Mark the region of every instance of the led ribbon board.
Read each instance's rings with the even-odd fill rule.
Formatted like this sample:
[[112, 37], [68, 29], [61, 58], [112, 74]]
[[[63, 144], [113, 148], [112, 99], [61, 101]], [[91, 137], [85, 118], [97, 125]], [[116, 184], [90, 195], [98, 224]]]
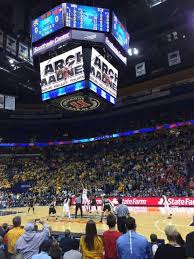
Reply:
[[[101, 92], [98, 88], [95, 91], [98, 94], [100, 92], [100, 94], [103, 98], [107, 99], [107, 94], [116, 99], [117, 95], [118, 75], [118, 70], [114, 67], [98, 52], [93, 48], [92, 47], [91, 63], [91, 67], [89, 80], [95, 84], [96, 86], [100, 88]], [[94, 89], [96, 88], [91, 84], [92, 86], [89, 88], [94, 91]]]
[[81, 46], [69, 51], [50, 59], [40, 63], [41, 90], [42, 94], [44, 94], [51, 91], [62, 88], [65, 90], [64, 88], [69, 85], [71, 85], [84, 80], [85, 78], [84, 68], [83, 63], [83, 55], [82, 48]]

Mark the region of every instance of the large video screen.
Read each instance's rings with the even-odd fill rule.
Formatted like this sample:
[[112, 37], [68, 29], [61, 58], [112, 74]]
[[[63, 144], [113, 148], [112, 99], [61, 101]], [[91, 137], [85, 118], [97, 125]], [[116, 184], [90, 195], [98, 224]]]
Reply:
[[90, 76], [89, 80], [99, 87], [107, 93], [116, 98], [117, 94], [118, 76], [118, 70], [113, 66], [97, 51], [93, 48], [92, 49], [91, 68], [90, 72]]
[[110, 15], [110, 11], [107, 9], [94, 7], [79, 5], [67, 3], [66, 5], [65, 3], [65, 26], [73, 28], [91, 30], [105, 32], [109, 32]]
[[123, 48], [127, 51], [128, 51], [129, 47], [129, 41], [130, 39], [129, 34], [125, 28], [114, 13], [113, 12], [112, 23], [112, 33], [115, 38]]
[[44, 93], [75, 83], [81, 81], [85, 79], [85, 76], [83, 62], [83, 55], [82, 48], [81, 46], [74, 49], [64, 53], [45, 61], [40, 63], [40, 67], [41, 87], [41, 92]]
[[54, 8], [41, 16], [32, 21], [32, 42], [35, 42], [48, 35], [64, 27], [63, 10], [62, 5], [63, 4], [59, 5]]

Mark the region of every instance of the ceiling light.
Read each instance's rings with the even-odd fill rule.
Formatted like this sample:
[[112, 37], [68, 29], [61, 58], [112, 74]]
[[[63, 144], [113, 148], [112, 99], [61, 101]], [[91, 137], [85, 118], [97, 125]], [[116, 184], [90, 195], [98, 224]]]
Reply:
[[132, 56], [133, 55], [131, 47], [130, 49], [129, 47], [128, 52], [129, 56]]
[[9, 63], [12, 64], [14, 63], [14, 60], [13, 59], [9, 59]]
[[139, 54], [139, 50], [136, 48], [134, 48], [133, 51], [134, 55], [138, 55]]

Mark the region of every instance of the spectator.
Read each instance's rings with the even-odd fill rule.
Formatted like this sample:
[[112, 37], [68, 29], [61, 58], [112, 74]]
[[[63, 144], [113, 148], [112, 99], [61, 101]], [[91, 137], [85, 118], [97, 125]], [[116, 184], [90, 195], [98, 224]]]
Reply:
[[186, 254], [188, 259], [193, 259], [194, 257], [194, 231], [192, 232], [188, 234], [187, 233], [186, 240]]
[[117, 224], [119, 232], [124, 233], [122, 234], [126, 233], [126, 229], [125, 222], [127, 217], [128, 219], [129, 214], [129, 210], [127, 206], [123, 204], [122, 203], [122, 198], [119, 198], [118, 201], [119, 204], [116, 209], [117, 219]]
[[154, 259], [185, 259], [186, 257], [186, 253], [185, 248], [177, 244], [177, 235], [178, 233], [175, 227], [171, 225], [167, 225], [165, 229], [165, 233], [169, 242], [168, 244], [162, 245], [159, 246], [156, 252]]
[[60, 240], [59, 244], [61, 248], [63, 253], [64, 253], [72, 249], [73, 242], [73, 238], [72, 240], [70, 230], [66, 229], [68, 230], [65, 230], [65, 237]]
[[15, 251], [15, 246], [18, 239], [24, 234], [24, 230], [21, 226], [21, 218], [20, 216], [16, 216], [15, 218], [14, 216], [12, 223], [13, 221], [13, 228], [7, 232], [6, 236], [5, 237], [7, 241], [8, 250], [8, 254], [11, 258], [12, 255], [14, 255]]
[[101, 259], [103, 254], [103, 243], [101, 238], [97, 235], [97, 231], [95, 222], [93, 220], [89, 220], [86, 225], [86, 234], [80, 238], [80, 249], [83, 255], [83, 259], [93, 258], [97, 259]]
[[82, 259], [82, 255], [79, 251], [79, 242], [75, 239], [73, 240], [72, 249], [64, 254], [63, 259]]
[[121, 259], [137, 259], [142, 258], [151, 259], [151, 253], [149, 244], [146, 238], [136, 233], [136, 223], [134, 218], [130, 217], [126, 219], [126, 225], [127, 233], [118, 238], [117, 242], [117, 246], [118, 256]]
[[3, 238], [1, 236], [0, 239], [0, 259], [6, 259], [5, 250], [3, 242]]
[[7, 223], [3, 223], [1, 227], [0, 228], [0, 235], [3, 239], [4, 237], [9, 230], [8, 224]]
[[180, 233], [178, 231], [176, 238], [176, 240], [177, 244], [181, 246], [185, 246], [185, 242], [182, 237]]
[[23, 255], [24, 259], [31, 259], [32, 256], [37, 254], [39, 253], [39, 249], [44, 240], [49, 236], [49, 227], [41, 221], [39, 223], [43, 225], [43, 228], [41, 232], [36, 232], [35, 229], [35, 224], [33, 223], [27, 223], [25, 227], [25, 232], [18, 240], [15, 247], [15, 250]]
[[156, 252], [158, 248], [157, 239], [158, 241], [157, 235], [155, 234], [151, 234], [150, 236], [151, 244], [151, 248], [152, 256], [154, 257]]
[[61, 259], [62, 257], [62, 250], [57, 242], [58, 241], [54, 241], [51, 246], [50, 251], [49, 253], [52, 259]]
[[40, 251], [41, 251], [39, 254], [35, 255], [32, 256], [32, 259], [51, 259], [51, 255], [50, 257], [49, 254], [51, 243], [47, 240], [43, 241], [43, 242], [40, 247]]
[[104, 245], [105, 255], [104, 259], [118, 259], [116, 248], [116, 241], [121, 235], [121, 233], [115, 229], [116, 223], [116, 218], [113, 214], [109, 214], [107, 217], [107, 224], [109, 228], [109, 230], [104, 232], [103, 235], [103, 241]]

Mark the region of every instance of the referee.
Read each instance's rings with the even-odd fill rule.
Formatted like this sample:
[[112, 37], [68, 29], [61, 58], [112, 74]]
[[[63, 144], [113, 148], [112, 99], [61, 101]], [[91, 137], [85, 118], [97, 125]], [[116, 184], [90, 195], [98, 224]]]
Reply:
[[124, 235], [127, 231], [126, 230], [125, 222], [126, 220], [129, 216], [129, 211], [127, 206], [123, 204], [122, 203], [122, 198], [118, 198], [118, 203], [119, 203], [116, 209], [117, 219], [117, 225], [119, 232], [123, 233]]
[[81, 215], [81, 219], [83, 217], [82, 204], [82, 195], [81, 194], [75, 198], [75, 218], [77, 218], [77, 213], [80, 208]]

